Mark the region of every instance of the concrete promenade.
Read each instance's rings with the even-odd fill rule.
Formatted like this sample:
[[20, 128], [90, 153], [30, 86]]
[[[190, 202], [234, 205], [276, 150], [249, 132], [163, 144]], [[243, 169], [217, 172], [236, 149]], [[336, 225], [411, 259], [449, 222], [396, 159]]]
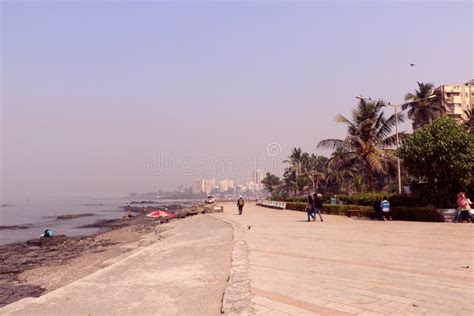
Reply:
[[[473, 224], [397, 222], [383, 222], [324, 215], [324, 222], [306, 222], [306, 214], [293, 211], [266, 209], [248, 201], [240, 217], [234, 203], [224, 203], [225, 213], [202, 215], [166, 224], [174, 228], [166, 232], [168, 237], [141, 249], [126, 258], [118, 258], [107, 267], [39, 298], [24, 299], [0, 309], [0, 315], [220, 315], [222, 305], [228, 315], [380, 315], [474, 315]], [[150, 234], [145, 237], [144, 243], [155, 240], [160, 235]]]
[[[23, 299], [0, 309], [0, 315], [144, 315], [220, 315], [222, 295], [227, 282], [232, 246], [233, 231], [230, 225], [206, 215], [202, 215], [177, 221], [166, 225], [174, 228], [166, 232], [167, 237], [97, 272], [38, 298]], [[159, 235], [151, 234], [146, 236], [145, 243], [151, 239], [157, 239]]]
[[324, 222], [306, 222], [306, 213], [263, 208], [247, 202], [242, 216], [237, 215], [237, 210], [233, 203], [226, 205], [224, 214], [212, 215], [234, 224], [234, 228], [242, 228], [243, 238], [248, 249], [250, 286], [254, 313], [264, 315], [342, 315], [346, 314], [373, 315], [383, 314], [402, 315], [422, 314], [431, 315], [474, 315], [473, 247], [474, 243], [473, 224], [405, 222], [387, 222], [363, 220], [338, 216], [324, 216]]

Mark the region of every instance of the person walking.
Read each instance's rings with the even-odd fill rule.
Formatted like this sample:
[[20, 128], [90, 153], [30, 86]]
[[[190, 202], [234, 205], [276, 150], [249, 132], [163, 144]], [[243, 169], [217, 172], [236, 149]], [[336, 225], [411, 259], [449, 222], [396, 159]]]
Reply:
[[389, 202], [387, 197], [385, 195], [380, 205], [381, 210], [383, 215], [383, 220], [386, 221], [387, 221], [387, 217], [391, 222], [392, 218], [390, 212], [390, 202]]
[[314, 197], [315, 211], [314, 218], [315, 222], [316, 220], [316, 214], [318, 214], [321, 222], [323, 222], [323, 219], [321, 214], [323, 205], [322, 195], [318, 193], [317, 195], [315, 192]]
[[380, 198], [376, 198], [373, 205], [374, 211], [374, 218], [380, 220], [382, 220], [382, 215], [381, 206], [381, 202]]
[[472, 223], [471, 212], [471, 205], [472, 203], [464, 192], [460, 192], [458, 195], [457, 203], [459, 212], [457, 216], [455, 214], [455, 222], [457, 222], [460, 216], [462, 222], [465, 220]]
[[459, 220], [461, 209], [462, 208], [464, 203], [463, 195], [462, 193], [464, 192], [459, 192], [457, 195], [457, 199], [456, 201], [457, 207], [454, 213], [453, 220], [454, 223], [457, 223]]
[[237, 206], [239, 211], [239, 215], [242, 215], [243, 210], [245, 202], [244, 201], [243, 197], [241, 196], [240, 196], [237, 202]]
[[308, 203], [306, 207], [307, 216], [308, 220], [306, 221], [310, 222], [312, 218], [313, 222], [315, 220], [315, 216], [314, 212], [315, 210], [315, 206], [314, 201], [310, 193], [309, 192], [307, 193]]

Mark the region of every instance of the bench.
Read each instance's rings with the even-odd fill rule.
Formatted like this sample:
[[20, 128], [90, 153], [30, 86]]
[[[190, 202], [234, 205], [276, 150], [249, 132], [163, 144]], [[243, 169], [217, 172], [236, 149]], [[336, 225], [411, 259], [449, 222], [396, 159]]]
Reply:
[[286, 202], [273, 201], [265, 200], [258, 200], [256, 204], [260, 206], [269, 207], [269, 208], [284, 209], [286, 208]]
[[362, 211], [360, 210], [346, 210], [346, 213], [347, 217], [351, 217], [351, 215], [354, 215], [360, 218], [362, 217]]

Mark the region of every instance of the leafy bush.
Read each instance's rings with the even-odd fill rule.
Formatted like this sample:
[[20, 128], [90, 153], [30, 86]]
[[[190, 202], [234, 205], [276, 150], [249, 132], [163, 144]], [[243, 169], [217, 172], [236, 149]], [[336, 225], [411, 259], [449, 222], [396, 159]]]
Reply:
[[374, 211], [372, 207], [356, 205], [336, 205], [324, 204], [323, 207], [323, 213], [327, 214], [338, 215], [346, 215], [346, 211], [349, 210], [359, 210], [361, 211], [363, 216], [369, 217], [371, 212]]
[[298, 211], [305, 212], [307, 204], [308, 203], [300, 202], [286, 202], [286, 209]]
[[[412, 221], [439, 222], [444, 220], [442, 216], [433, 208], [425, 207], [391, 207], [391, 213], [393, 220]], [[373, 214], [373, 206], [349, 205], [336, 205], [324, 204], [322, 212], [325, 214], [340, 215], [346, 215], [346, 210], [360, 210], [365, 217], [371, 217]], [[286, 209], [305, 212], [307, 203], [301, 202], [286, 202]]]
[[435, 208], [425, 207], [391, 207], [391, 213], [393, 220], [414, 221], [437, 222], [444, 221], [444, 218], [439, 214]]
[[373, 206], [376, 201], [381, 201], [386, 195], [392, 206], [424, 206], [427, 204], [420, 203], [422, 202], [412, 195], [400, 194], [374, 193], [361, 193], [359, 194], [355, 194], [350, 196], [346, 195], [338, 195], [337, 197], [341, 200], [346, 204], [362, 205], [367, 206]]
[[[345, 215], [346, 210], [361, 210], [364, 216], [369, 216], [373, 208], [369, 207], [354, 205], [336, 205], [324, 204], [322, 210], [323, 214]], [[286, 202], [286, 209], [298, 211], [305, 212], [307, 204], [306, 202]]]
[[307, 202], [308, 198], [304, 196], [288, 196], [286, 199], [287, 202]]
[[350, 196], [346, 195], [337, 195], [338, 198], [343, 201], [344, 204], [352, 204], [357, 205], [372, 206], [375, 202], [377, 200], [381, 200], [385, 194], [383, 193], [361, 193], [359, 194], [355, 194]]
[[392, 206], [396, 207], [400, 206], [411, 207], [425, 207], [427, 204], [413, 195], [401, 194], [393, 194], [388, 196], [390, 202]]

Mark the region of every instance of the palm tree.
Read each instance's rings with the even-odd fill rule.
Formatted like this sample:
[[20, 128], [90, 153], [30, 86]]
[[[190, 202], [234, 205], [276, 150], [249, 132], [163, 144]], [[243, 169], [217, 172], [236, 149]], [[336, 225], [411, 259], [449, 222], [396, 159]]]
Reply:
[[308, 177], [311, 180], [313, 192], [316, 192], [321, 189], [321, 185], [325, 180], [327, 176], [327, 166], [328, 158], [324, 156], [319, 156], [312, 154], [308, 158], [308, 159], [304, 166], [303, 171], [304, 175]]
[[466, 110], [464, 111], [467, 117], [467, 119], [464, 124], [465, 127], [469, 133], [474, 133], [474, 114], [472, 109], [470, 110]]
[[342, 147], [338, 147], [331, 155], [328, 161], [327, 165], [328, 171], [326, 179], [329, 185], [333, 187], [335, 192], [345, 192], [349, 194], [351, 193], [352, 189], [356, 187], [355, 182], [356, 176], [361, 165], [361, 161], [358, 156], [350, 152]]
[[301, 176], [304, 175], [304, 167], [309, 157], [308, 153], [303, 152], [301, 148], [294, 147], [290, 155], [284, 162], [288, 164], [288, 166], [285, 170], [284, 176], [284, 180], [288, 187], [290, 185], [290, 192], [300, 193], [305, 185], [304, 180]]
[[267, 172], [265, 177], [261, 182], [264, 186], [269, 192], [271, 195], [280, 185], [281, 183], [280, 178], [274, 175], [269, 172]]
[[[328, 139], [320, 141], [317, 147], [338, 150], [345, 150], [349, 160], [352, 164], [361, 166], [365, 189], [372, 191], [374, 188], [373, 182], [374, 174], [387, 175], [390, 170], [396, 167], [397, 160], [393, 146], [396, 146], [397, 137], [391, 133], [396, 123], [396, 119], [395, 114], [386, 119], [382, 110], [386, 105], [381, 101], [372, 101], [360, 100], [357, 106], [352, 112], [352, 121], [340, 114], [336, 116], [336, 122], [347, 125], [347, 136], [343, 139]], [[403, 115], [398, 115], [398, 121], [403, 122]], [[400, 132], [399, 136], [403, 137], [405, 132]]]
[[432, 124], [433, 121], [444, 114], [446, 110], [442, 103], [442, 99], [440, 91], [434, 89], [434, 85], [431, 83], [423, 83], [417, 82], [419, 88], [413, 92], [415, 93], [407, 93], [405, 96], [406, 103], [402, 105], [402, 110], [408, 109], [408, 118], [413, 119], [413, 129], [415, 130], [426, 124]]
[[283, 189], [291, 195], [295, 195], [298, 190], [298, 183], [295, 172], [290, 170], [290, 168], [286, 168], [283, 175], [282, 186]]
[[289, 157], [285, 160], [283, 162], [288, 164], [290, 169], [291, 169], [295, 172], [297, 177], [299, 176], [299, 175], [302, 171], [303, 167], [303, 163], [305, 159], [307, 154], [303, 152], [301, 148], [295, 148], [297, 147], [293, 148], [291, 153]]

